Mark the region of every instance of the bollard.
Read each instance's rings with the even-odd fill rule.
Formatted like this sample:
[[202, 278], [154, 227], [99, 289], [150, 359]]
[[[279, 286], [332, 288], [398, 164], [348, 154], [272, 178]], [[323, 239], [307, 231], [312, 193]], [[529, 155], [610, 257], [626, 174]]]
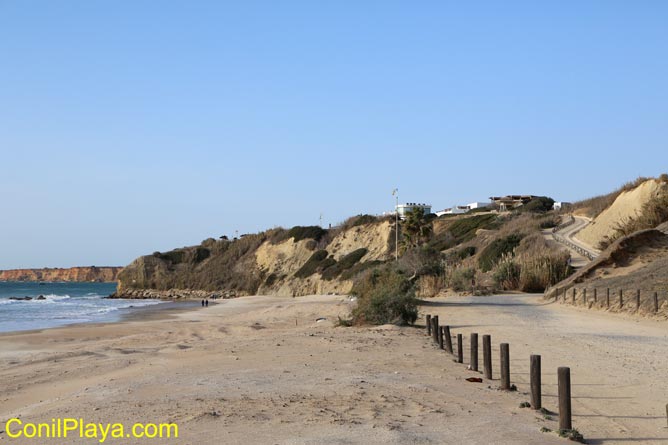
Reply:
[[654, 292], [654, 297], [653, 295], [654, 301], [654, 312], [657, 313], [658, 311], [659, 306], [658, 305], [658, 293], [656, 292]]
[[439, 317], [440, 316], [436, 315], [432, 317], [433, 328], [432, 326], [432, 330], [433, 338], [434, 343], [438, 343], [439, 322]]
[[444, 325], [445, 344], [445, 348], [447, 352], [451, 354], [453, 353], [452, 340], [450, 331], [450, 327], [446, 325], [445, 327]]
[[463, 363], [463, 341], [462, 334], [457, 334], [457, 345], [458, 355], [457, 362], [459, 363]]
[[559, 430], [572, 430], [571, 411], [571, 395], [570, 372], [570, 368], [566, 367], [558, 367], [558, 387], [559, 409]]
[[583, 301], [585, 306], [587, 306], [587, 289], [585, 289], [587, 288], [583, 289]]
[[440, 349], [444, 349], [443, 336], [443, 327], [441, 327], [439, 328], [438, 339], [438, 345]]
[[430, 336], [432, 335], [431, 330], [432, 327], [431, 316], [432, 315], [428, 314], [426, 316], [426, 323], [427, 335]]
[[492, 379], [492, 365], [491, 342], [491, 335], [483, 335], [483, 355], [484, 377], [490, 380]]
[[533, 409], [537, 410], [542, 407], [541, 382], [541, 355], [530, 355], [530, 378], [531, 400], [531, 405]]
[[594, 303], [596, 306], [597, 302], [597, 290], [595, 287], [594, 292]]
[[607, 291], [606, 302], [606, 307], [609, 308], [610, 306], [610, 290], [608, 287]]
[[577, 289], [573, 288], [572, 297], [572, 302], [575, 306], [576, 300], [576, 290]]
[[621, 288], [619, 291], [619, 308], [622, 309], [623, 307], [623, 291]]
[[638, 312], [640, 308], [640, 289], [637, 289], [636, 298], [636, 312]]
[[471, 333], [470, 354], [470, 368], [474, 371], [478, 371], [478, 333]]
[[510, 367], [509, 344], [507, 343], [501, 343], [500, 347], [501, 367], [501, 390], [510, 390]]

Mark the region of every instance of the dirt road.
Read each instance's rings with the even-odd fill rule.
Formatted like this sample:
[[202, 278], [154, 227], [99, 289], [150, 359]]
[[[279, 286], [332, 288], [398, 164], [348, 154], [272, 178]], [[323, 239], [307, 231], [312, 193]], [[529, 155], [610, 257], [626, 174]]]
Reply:
[[[668, 383], [664, 377], [668, 368], [668, 327], [665, 322], [631, 319], [545, 302], [538, 294], [486, 297], [454, 297], [433, 301], [423, 309], [425, 313], [439, 314], [442, 322], [454, 325], [454, 332], [464, 332], [467, 338], [470, 332], [492, 335], [493, 357], [498, 357], [498, 345], [502, 342], [510, 342], [511, 358], [511, 377], [521, 391], [528, 391], [529, 354], [541, 354], [543, 363], [544, 407], [557, 412], [556, 370], [560, 366], [571, 367], [574, 424], [592, 444], [651, 444], [668, 443], [666, 408], [668, 401]], [[493, 375], [498, 379], [498, 366]]]

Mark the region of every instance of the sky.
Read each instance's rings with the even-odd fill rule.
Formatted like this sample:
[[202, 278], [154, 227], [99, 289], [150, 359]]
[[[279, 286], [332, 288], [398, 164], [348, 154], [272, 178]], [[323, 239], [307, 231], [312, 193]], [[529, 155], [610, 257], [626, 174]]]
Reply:
[[668, 1], [645, 1], [350, 1], [69, 1], [0, 0], [0, 268], [124, 265], [141, 255], [199, 243], [206, 238], [298, 225], [335, 224], [354, 214], [391, 212], [394, 204], [393, 189], [398, 187], [400, 202], [429, 202], [435, 210], [506, 194], [548, 195], [559, 201], [573, 201], [606, 193], [639, 176], [657, 176], [668, 168]]

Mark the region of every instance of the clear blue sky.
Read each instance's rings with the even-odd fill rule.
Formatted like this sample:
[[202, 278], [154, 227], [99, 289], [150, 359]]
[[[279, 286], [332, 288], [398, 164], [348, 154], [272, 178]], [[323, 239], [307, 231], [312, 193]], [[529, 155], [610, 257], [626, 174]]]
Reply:
[[668, 1], [457, 2], [441, 1], [279, 1], [60, 1], [0, 0], [0, 268], [89, 265], [124, 265], [139, 255], [197, 243], [208, 237], [258, 231], [269, 227], [317, 224], [321, 212], [325, 224], [338, 222], [353, 214], [389, 212], [393, 205], [392, 188], [399, 187], [401, 201], [429, 202], [437, 209], [503, 194], [539, 194], [570, 201], [604, 193], [640, 175], [655, 176], [668, 169]]

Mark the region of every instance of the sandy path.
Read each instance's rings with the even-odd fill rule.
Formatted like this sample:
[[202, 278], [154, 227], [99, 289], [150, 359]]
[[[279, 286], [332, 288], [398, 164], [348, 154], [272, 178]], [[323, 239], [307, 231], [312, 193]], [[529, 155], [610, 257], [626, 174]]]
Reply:
[[[253, 297], [230, 300], [207, 309], [183, 313], [176, 318], [105, 325], [84, 325], [32, 333], [0, 335], [0, 409], [1, 431], [7, 418], [19, 416], [27, 422], [46, 422], [55, 417], [82, 417], [91, 422], [177, 422], [181, 435], [177, 440], [110, 440], [104, 443], [201, 444], [249, 443], [268, 444], [406, 444], [563, 444], [565, 440], [539, 431], [542, 425], [553, 425], [530, 410], [517, 408], [527, 395], [497, 391], [495, 382], [476, 384], [462, 380], [473, 374], [431, 345], [423, 330], [388, 326], [375, 328], [336, 328], [330, 320], [348, 312], [349, 306], [345, 297], [324, 296], [299, 298]], [[0, 432], [0, 444], [98, 443], [94, 440], [40, 441], [12, 440]], [[323, 323], [314, 321], [323, 315], [329, 319]]]
[[466, 333], [491, 334], [495, 358], [498, 353], [498, 343], [510, 342], [512, 380], [518, 384], [520, 390], [528, 391], [529, 354], [541, 354], [543, 363], [544, 403], [546, 408], [557, 411], [556, 371], [558, 366], [571, 366], [574, 424], [592, 443], [619, 444], [629, 443], [648, 444], [668, 443], [668, 433], [665, 408], [668, 401], [668, 383], [664, 377], [668, 366], [668, 329], [665, 322], [624, 318], [546, 302], [539, 296], [515, 295], [488, 297], [455, 297], [433, 302], [434, 306], [425, 308], [425, 312], [440, 314], [440, 318], [462, 328]]

